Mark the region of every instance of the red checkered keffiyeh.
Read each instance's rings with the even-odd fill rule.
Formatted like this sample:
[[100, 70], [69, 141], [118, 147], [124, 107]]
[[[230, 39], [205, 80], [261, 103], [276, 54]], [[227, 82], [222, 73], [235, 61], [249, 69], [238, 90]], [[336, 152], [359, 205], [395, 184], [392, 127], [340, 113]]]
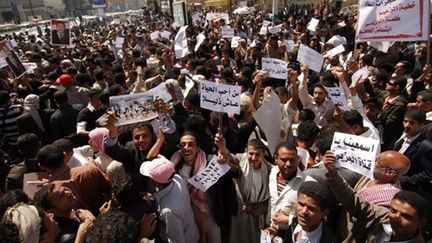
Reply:
[[393, 198], [395, 194], [399, 192], [401, 189], [394, 186], [390, 184], [383, 184], [379, 185], [375, 185], [368, 187], [364, 187], [359, 190], [358, 189], [357, 195], [364, 200], [365, 200], [371, 203], [382, 206], [389, 206], [390, 204], [391, 199]]

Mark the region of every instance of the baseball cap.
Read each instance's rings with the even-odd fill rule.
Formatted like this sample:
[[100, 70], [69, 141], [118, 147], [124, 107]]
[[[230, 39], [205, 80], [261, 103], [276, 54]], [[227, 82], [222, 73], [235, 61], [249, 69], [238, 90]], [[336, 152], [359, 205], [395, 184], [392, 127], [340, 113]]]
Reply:
[[67, 74], [65, 74], [61, 75], [58, 79], [57, 77], [56, 83], [62, 84], [63, 86], [67, 87], [71, 85], [73, 81], [73, 79], [71, 75]]
[[140, 169], [140, 173], [145, 176], [149, 177], [153, 180], [157, 182], [162, 184], [166, 184], [170, 182], [171, 180], [172, 175], [175, 173], [175, 169], [173, 163], [164, 157], [162, 156], [157, 158], [156, 158], [149, 162], [145, 162], [141, 165]]

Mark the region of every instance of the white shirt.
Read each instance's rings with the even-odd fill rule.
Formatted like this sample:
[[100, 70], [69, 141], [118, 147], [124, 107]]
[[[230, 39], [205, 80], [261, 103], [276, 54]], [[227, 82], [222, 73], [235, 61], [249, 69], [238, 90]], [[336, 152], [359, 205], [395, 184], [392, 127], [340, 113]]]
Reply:
[[432, 111], [430, 111], [426, 113], [426, 120], [431, 121], [432, 121]]
[[396, 143], [397, 143], [403, 139], [404, 141], [400, 149], [399, 148], [399, 152], [403, 154], [408, 148], [415, 139], [420, 136], [420, 133], [419, 133], [413, 137], [409, 138], [407, 134], [405, 132], [401, 137]]
[[[297, 225], [292, 235], [292, 242], [301, 243], [319, 243], [321, 239], [323, 227], [323, 223], [321, 222], [319, 226], [314, 230], [310, 232], [304, 231], [300, 225], [300, 224]], [[299, 232], [301, 234], [301, 238], [297, 241], [296, 240], [296, 236]]]
[[377, 236], [377, 237], [375, 240], [376, 243], [407, 243], [411, 242], [411, 240], [405, 241], [391, 241], [391, 236], [393, 231], [390, 224], [382, 224], [383, 230], [381, 234]]

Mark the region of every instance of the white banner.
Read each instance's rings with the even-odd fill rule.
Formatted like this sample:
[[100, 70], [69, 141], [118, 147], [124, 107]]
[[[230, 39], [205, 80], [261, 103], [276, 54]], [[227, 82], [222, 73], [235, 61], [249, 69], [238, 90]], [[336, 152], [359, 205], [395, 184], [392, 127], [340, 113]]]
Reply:
[[262, 61], [262, 69], [268, 71], [269, 75], [269, 77], [279, 79], [287, 79], [288, 76], [288, 72], [287, 63], [279, 59], [271, 58], [264, 58], [263, 56]]
[[333, 141], [331, 146], [331, 150], [335, 153], [336, 159], [336, 164], [341, 167], [346, 168], [353, 171], [363, 175], [369, 178], [373, 179], [373, 172], [374, 170], [376, 157], [379, 155], [379, 147], [380, 141], [374, 139], [362, 137], [344, 133], [336, 132], [334, 135]]
[[429, 32], [429, 1], [421, 0], [359, 0], [359, 13], [356, 37], [356, 42], [371, 41], [414, 41], [427, 40]]
[[213, 82], [205, 81], [201, 81], [200, 86], [201, 91], [200, 94], [200, 107], [214, 111], [231, 113], [240, 114], [240, 101], [241, 87], [232, 85], [220, 84]]
[[301, 63], [302, 64], [307, 64], [309, 67], [309, 69], [313, 70], [319, 73], [321, 70], [324, 62], [324, 58], [321, 54], [310, 48], [302, 44], [301, 44], [299, 49], [298, 52], [297, 61]]
[[188, 182], [196, 188], [204, 192], [206, 191], [213, 185], [225, 174], [230, 170], [230, 166], [227, 164], [221, 164], [217, 162], [217, 158], [218, 157], [214, 156], [213, 157], [208, 164], [205, 169], [189, 179], [188, 178]]

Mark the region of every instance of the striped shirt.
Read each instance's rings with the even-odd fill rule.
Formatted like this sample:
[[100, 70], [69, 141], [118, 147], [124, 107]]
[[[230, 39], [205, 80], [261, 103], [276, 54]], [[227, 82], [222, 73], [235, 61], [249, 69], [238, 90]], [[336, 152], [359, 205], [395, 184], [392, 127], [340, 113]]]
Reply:
[[10, 145], [15, 146], [17, 145], [17, 141], [19, 134], [19, 132], [17, 122], [17, 118], [25, 112], [23, 106], [19, 105], [12, 105], [6, 108], [0, 108], [0, 122], [1, 126], [0, 129], [1, 139], [5, 139], [2, 141], [5, 142]]

